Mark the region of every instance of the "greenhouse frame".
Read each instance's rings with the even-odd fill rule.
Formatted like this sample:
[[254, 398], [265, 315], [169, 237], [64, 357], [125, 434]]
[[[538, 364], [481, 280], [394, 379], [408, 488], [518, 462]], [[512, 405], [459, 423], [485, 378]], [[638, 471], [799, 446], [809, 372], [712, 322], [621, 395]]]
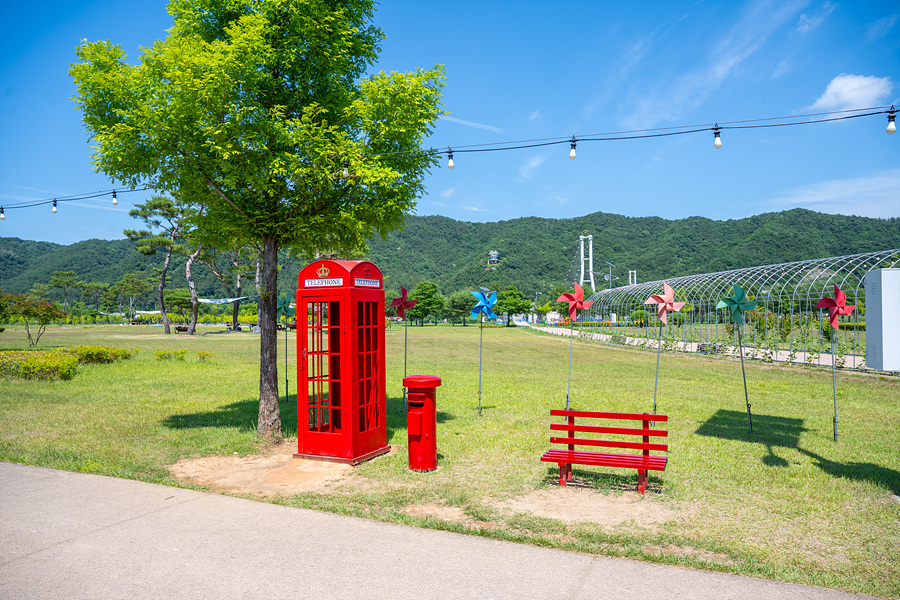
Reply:
[[[874, 269], [900, 268], [900, 249], [882, 251], [746, 268], [707, 274], [679, 277], [598, 291], [588, 299], [593, 302], [588, 313], [580, 318], [582, 335], [600, 341], [655, 348], [659, 339], [664, 349], [713, 354], [738, 354], [736, 330], [725, 309], [716, 309], [719, 301], [734, 294], [734, 284], [743, 288], [749, 299], [758, 301], [757, 309], [745, 314], [741, 337], [745, 356], [775, 362], [832, 365], [832, 331], [827, 310], [815, 308], [820, 299], [835, 297], [834, 285], [846, 293], [846, 304], [857, 306], [849, 317], [842, 317], [834, 342], [835, 366], [865, 369], [865, 274]], [[667, 325], [661, 326], [656, 317], [656, 306], [644, 304], [652, 294], [662, 294], [664, 282], [674, 289], [676, 301], [687, 302], [679, 312], [668, 313]]]

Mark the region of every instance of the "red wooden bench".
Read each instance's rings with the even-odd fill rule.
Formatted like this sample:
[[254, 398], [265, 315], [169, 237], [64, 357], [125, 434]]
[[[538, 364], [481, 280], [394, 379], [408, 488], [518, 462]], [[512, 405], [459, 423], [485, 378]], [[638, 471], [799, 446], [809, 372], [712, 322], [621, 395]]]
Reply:
[[[667, 451], [667, 444], [650, 442], [650, 437], [667, 437], [668, 431], [649, 427], [651, 422], [667, 422], [667, 415], [659, 415], [561, 410], [551, 410], [551, 417], [565, 417], [564, 423], [551, 423], [551, 443], [566, 445], [566, 449], [551, 448], [540, 459], [546, 462], [557, 463], [560, 468], [560, 486], [566, 486], [566, 481], [572, 481], [572, 464], [636, 469], [638, 473], [638, 490], [642, 495], [645, 491], [648, 470], [665, 471], [667, 456], [651, 455], [649, 451]], [[619, 454], [582, 450], [575, 450], [575, 446], [589, 446], [641, 450], [641, 454]], [[630, 420], [642, 422], [642, 427], [621, 427], [598, 425], [599, 420]], [[619, 438], [611, 440], [576, 436], [576, 434], [611, 434]], [[592, 424], [575, 424], [575, 419], [593, 419]], [[623, 436], [640, 436], [643, 441], [626, 441], [630, 438], [618, 439]], [[554, 431], [568, 432], [566, 437], [556, 437], [552, 435]]]

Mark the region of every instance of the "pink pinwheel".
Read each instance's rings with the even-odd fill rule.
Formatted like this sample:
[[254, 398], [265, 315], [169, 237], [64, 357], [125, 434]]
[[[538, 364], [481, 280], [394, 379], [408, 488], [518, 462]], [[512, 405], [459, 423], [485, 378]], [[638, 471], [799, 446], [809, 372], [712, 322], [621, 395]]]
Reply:
[[[816, 308], [828, 308], [830, 312], [830, 322], [832, 327], [836, 330], [838, 329], [838, 316], [848, 316], [855, 310], [855, 306], [846, 306], [846, 294], [835, 284], [834, 286], [835, 298], [823, 298], [817, 303]], [[834, 441], [838, 442], [838, 427], [836, 393], [835, 364], [835, 335], [833, 332], [831, 336], [832, 354], [832, 368], [834, 411], [833, 423], [834, 427]]]
[[657, 304], [658, 310], [658, 318], [665, 325], [667, 321], [667, 312], [677, 312], [686, 305], [686, 302], [674, 302], [674, 290], [666, 283], [664, 283], [664, 295], [651, 295], [645, 302], [645, 304]]
[[570, 321], [576, 321], [576, 310], [585, 310], [592, 306], [593, 302], [584, 300], [584, 291], [576, 282], [574, 286], [575, 290], [574, 293], [563, 293], [557, 300], [557, 302], [568, 302], [568, 312]]
[[674, 302], [674, 290], [665, 282], [663, 295], [652, 295], [645, 301], [645, 305], [656, 304], [658, 309], [658, 318], [660, 322], [660, 329], [658, 343], [657, 364], [654, 389], [653, 414], [656, 414], [659, 365], [661, 349], [661, 338], [663, 325], [667, 323], [667, 312], [674, 312], [678, 311], [686, 305], [686, 302]]
[[396, 307], [398, 316], [405, 321], [405, 311], [414, 307], [417, 303], [417, 299], [409, 300], [407, 297], [407, 289], [401, 286], [401, 297], [393, 299], [389, 307]]
[[854, 310], [856, 306], [846, 306], [846, 294], [835, 284], [834, 286], [835, 298], [822, 298], [814, 308], [828, 308], [830, 312], [830, 321], [831, 325], [834, 329], [838, 329], [838, 316], [849, 316]]

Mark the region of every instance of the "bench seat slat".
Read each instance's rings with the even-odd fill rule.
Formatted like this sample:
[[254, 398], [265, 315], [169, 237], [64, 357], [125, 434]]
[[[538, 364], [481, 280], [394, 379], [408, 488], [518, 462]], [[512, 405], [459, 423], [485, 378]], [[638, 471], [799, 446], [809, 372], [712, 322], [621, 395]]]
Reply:
[[630, 454], [615, 454], [558, 450], [553, 449], [547, 452], [541, 457], [541, 461], [570, 464], [578, 464], [594, 466], [603, 466], [620, 467], [664, 471], [667, 461], [667, 457], [634, 455]]
[[637, 420], [641, 421], [645, 420], [649, 421], [664, 422], [668, 420], [668, 415], [662, 415], [641, 414], [633, 413], [615, 413], [603, 412], [583, 411], [556, 409], [550, 409], [551, 416], [560, 416], [569, 417], [567, 416], [594, 418], [619, 419]]
[[551, 423], [551, 430], [558, 431], [572, 431], [586, 433], [595, 433], [612, 434], [633, 435], [657, 437], [667, 437], [668, 433], [666, 430], [661, 430], [637, 428], [625, 428], [583, 425], [571, 425], [564, 423]]
[[635, 449], [644, 450], [642, 449], [661, 451], [667, 451], [667, 445], [663, 444], [638, 442], [616, 441], [560, 437], [551, 437], [549, 442], [554, 443], [573, 445], [595, 446], [617, 448]]

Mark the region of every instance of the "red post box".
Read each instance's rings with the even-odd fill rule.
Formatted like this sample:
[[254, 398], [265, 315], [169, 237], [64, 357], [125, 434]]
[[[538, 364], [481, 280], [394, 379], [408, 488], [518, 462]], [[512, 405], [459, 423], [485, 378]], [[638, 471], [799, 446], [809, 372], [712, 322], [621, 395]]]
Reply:
[[436, 432], [436, 387], [441, 386], [441, 379], [435, 376], [421, 375], [415, 375], [403, 378], [403, 386], [407, 388], [408, 410], [408, 437], [409, 469], [416, 471], [430, 471], [437, 468]]
[[319, 260], [305, 267], [298, 275], [297, 307], [298, 447], [297, 457], [355, 464], [388, 452], [386, 424], [385, 330], [383, 276], [375, 265], [367, 261], [341, 261]]

